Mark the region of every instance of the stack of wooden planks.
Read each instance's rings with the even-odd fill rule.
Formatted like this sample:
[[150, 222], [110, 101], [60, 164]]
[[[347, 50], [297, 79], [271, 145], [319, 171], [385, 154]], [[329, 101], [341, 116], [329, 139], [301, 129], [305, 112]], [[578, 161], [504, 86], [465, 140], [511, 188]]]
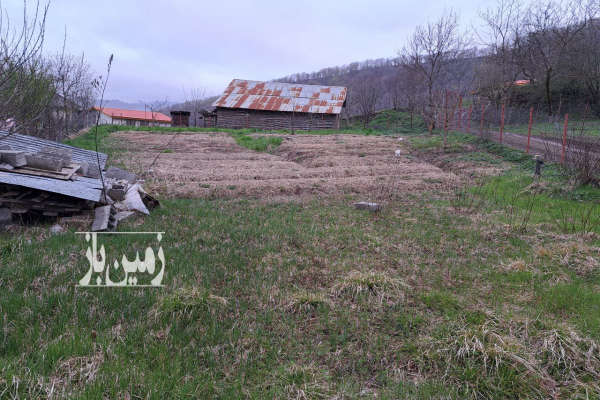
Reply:
[[16, 215], [29, 213], [44, 216], [68, 216], [92, 209], [95, 203], [90, 201], [60, 194], [13, 185], [0, 184], [0, 208], [5, 208], [9, 210], [11, 214]]

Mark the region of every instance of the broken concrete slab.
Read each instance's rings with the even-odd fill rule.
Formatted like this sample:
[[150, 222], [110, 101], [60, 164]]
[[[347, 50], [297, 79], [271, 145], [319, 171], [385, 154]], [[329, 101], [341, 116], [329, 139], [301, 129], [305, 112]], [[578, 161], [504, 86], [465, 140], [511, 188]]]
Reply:
[[0, 161], [0, 169], [5, 170], [12, 170], [15, 168], [9, 164], [5, 163], [1, 163]]
[[26, 160], [26, 163], [28, 167], [34, 168], [56, 172], [60, 172], [64, 166], [64, 162], [62, 160], [53, 158], [46, 157], [36, 154], [29, 154], [25, 156]]
[[85, 175], [83, 176], [90, 178], [99, 179], [100, 177], [100, 170], [96, 164], [90, 164], [92, 163], [88, 164], [88, 168]]
[[44, 157], [58, 159], [64, 162], [63, 164], [67, 165], [72, 163], [73, 150], [68, 148], [57, 148], [48, 146], [44, 146], [37, 154]]
[[92, 226], [91, 231], [100, 231], [113, 230], [117, 227], [116, 210], [112, 206], [108, 205], [107, 206], [97, 207], [95, 210], [95, 217]]
[[382, 208], [381, 204], [377, 203], [369, 202], [359, 202], [354, 204], [354, 208], [361, 210], [368, 210], [372, 212], [376, 212], [381, 210]]
[[23, 151], [5, 150], [0, 150], [0, 160], [1, 162], [9, 164], [14, 167], [21, 167], [27, 165], [26, 155]]
[[111, 179], [122, 180], [126, 181], [130, 184], [134, 184], [137, 180], [136, 174], [126, 171], [116, 167], [109, 167], [105, 173], [105, 177]]

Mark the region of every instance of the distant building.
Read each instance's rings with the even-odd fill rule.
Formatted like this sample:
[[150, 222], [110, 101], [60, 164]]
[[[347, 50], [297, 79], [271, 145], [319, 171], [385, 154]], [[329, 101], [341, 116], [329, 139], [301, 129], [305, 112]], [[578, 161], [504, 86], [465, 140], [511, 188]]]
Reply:
[[317, 129], [338, 129], [340, 122], [340, 113], [345, 106], [347, 89], [345, 87], [309, 85], [274, 82], [262, 82], [234, 79], [229, 85], [219, 99], [214, 102], [217, 127], [232, 128], [285, 129], [310, 130]]
[[187, 111], [170, 111], [171, 116], [172, 120], [172, 126], [182, 126], [189, 127], [189, 123], [191, 112]]
[[140, 127], [141, 126], [156, 126], [167, 127], [171, 126], [171, 118], [164, 114], [154, 111], [148, 111], [130, 110], [102, 107], [104, 108], [93, 107], [92, 110], [100, 113], [99, 124], [104, 125], [123, 125]]

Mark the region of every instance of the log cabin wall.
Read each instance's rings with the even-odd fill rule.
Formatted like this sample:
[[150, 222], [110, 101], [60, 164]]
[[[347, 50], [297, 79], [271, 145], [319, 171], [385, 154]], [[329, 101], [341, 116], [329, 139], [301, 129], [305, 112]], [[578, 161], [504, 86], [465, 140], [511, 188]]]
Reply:
[[333, 114], [296, 113], [286, 112], [240, 109], [233, 109], [217, 107], [216, 111], [217, 117], [217, 126], [221, 128], [240, 129], [246, 128], [265, 129], [306, 130], [339, 129], [339, 114]]

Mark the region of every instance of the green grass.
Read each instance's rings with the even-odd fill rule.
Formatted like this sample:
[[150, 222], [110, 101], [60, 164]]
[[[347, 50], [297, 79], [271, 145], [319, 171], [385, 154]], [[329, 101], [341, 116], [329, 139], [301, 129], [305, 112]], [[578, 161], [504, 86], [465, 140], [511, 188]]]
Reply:
[[[164, 289], [80, 289], [74, 286], [88, 269], [85, 240], [72, 229], [61, 235], [48, 235], [49, 224], [0, 235], [0, 392], [25, 398], [47, 397], [50, 390], [70, 398], [373, 398], [598, 398], [594, 372], [600, 370], [600, 354], [594, 344], [600, 341], [600, 275], [597, 268], [598, 235], [562, 231], [554, 221], [561, 206], [570, 212], [587, 207], [599, 199], [600, 189], [586, 187], [566, 190], [558, 167], [548, 166], [541, 193], [530, 194], [531, 159], [524, 154], [470, 136], [450, 134], [453, 149], [444, 153], [436, 136], [425, 135], [411, 139], [417, 156], [444, 157], [447, 162], [473, 162], [505, 167], [505, 172], [462, 189], [486, 201], [468, 211], [440, 189], [407, 192], [388, 201], [382, 211], [373, 215], [350, 207], [356, 197], [315, 199], [308, 202], [267, 203], [255, 200], [162, 199], [162, 206], [149, 215], [120, 223], [119, 231], [166, 231], [161, 243], [167, 259]], [[153, 242], [134, 236], [117, 235], [102, 237], [109, 261], [126, 254], [130, 259]], [[526, 230], [510, 229], [511, 212], [527, 210], [532, 198], [538, 201]]]
[[385, 132], [389, 134], [420, 134], [428, 130], [422, 117], [416, 113], [413, 114], [412, 123], [411, 122], [411, 113], [392, 110], [385, 110], [378, 113], [373, 120], [369, 122], [368, 128], [375, 131]]
[[245, 134], [239, 133], [235, 133], [233, 136], [237, 144], [241, 146], [245, 147], [251, 150], [263, 152], [271, 152], [280, 145], [284, 140], [280, 137], [275, 137], [261, 136], [255, 137], [249, 136]]

